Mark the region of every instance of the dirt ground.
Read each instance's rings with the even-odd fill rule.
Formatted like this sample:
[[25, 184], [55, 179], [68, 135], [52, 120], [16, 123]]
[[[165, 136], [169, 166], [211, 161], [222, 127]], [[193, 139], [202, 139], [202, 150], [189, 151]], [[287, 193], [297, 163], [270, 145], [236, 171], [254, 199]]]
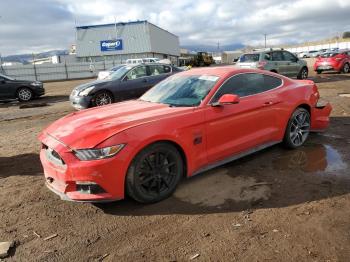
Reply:
[[[141, 205], [129, 199], [109, 204], [96, 204], [64, 202], [46, 188], [38, 153], [39, 145], [37, 134], [50, 123], [72, 111], [68, 101], [68, 95], [73, 87], [88, 80], [46, 83], [47, 95], [28, 104], [42, 103], [43, 107], [23, 108], [16, 102], [0, 104], [0, 241], [16, 240], [16, 245], [7, 261], [187, 261], [195, 256], [194, 261], [350, 261], [350, 98], [337, 96], [341, 93], [350, 93], [350, 75], [336, 74], [323, 74], [309, 77], [318, 84], [322, 98], [331, 102], [334, 108], [329, 129], [323, 134], [312, 134], [306, 145], [297, 150], [287, 150], [278, 145], [189, 179], [182, 181], [174, 196], [157, 204]], [[43, 239], [56, 234], [58, 235], [48, 240]]]

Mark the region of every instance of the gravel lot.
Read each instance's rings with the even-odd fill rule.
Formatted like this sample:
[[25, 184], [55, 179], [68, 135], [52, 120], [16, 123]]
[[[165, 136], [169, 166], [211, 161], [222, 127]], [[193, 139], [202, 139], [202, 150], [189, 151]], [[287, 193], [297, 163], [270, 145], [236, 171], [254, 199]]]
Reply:
[[[330, 74], [309, 77], [318, 83], [322, 98], [331, 101], [334, 108], [330, 127], [324, 134], [312, 134], [306, 145], [297, 150], [286, 150], [278, 145], [193, 178], [182, 181], [174, 196], [160, 203], [149, 205], [140, 205], [129, 199], [113, 203], [96, 205], [62, 201], [45, 187], [42, 169], [38, 154], [40, 145], [36, 137], [43, 128], [57, 119], [73, 111], [68, 102], [68, 95], [73, 87], [88, 80], [46, 83], [47, 95], [28, 104], [42, 104], [40, 108], [22, 108], [15, 102], [0, 104], [0, 241], [16, 240], [16, 248], [12, 249], [8, 261], [185, 261], [198, 254], [194, 261], [350, 261], [350, 97], [338, 97], [338, 93], [350, 93], [350, 75]], [[43, 239], [55, 235], [49, 240]]]

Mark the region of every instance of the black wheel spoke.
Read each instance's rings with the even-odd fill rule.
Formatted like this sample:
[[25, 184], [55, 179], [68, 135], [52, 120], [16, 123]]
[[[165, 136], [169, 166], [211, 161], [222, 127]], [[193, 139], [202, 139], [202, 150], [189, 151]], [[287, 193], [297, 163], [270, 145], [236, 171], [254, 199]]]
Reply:
[[152, 181], [153, 179], [154, 181], [154, 176], [148, 176], [147, 178], [143, 179], [142, 179], [140, 183], [143, 185]]
[[148, 155], [145, 159], [146, 164], [150, 167], [151, 170], [155, 169], [154, 168], [154, 166], [152, 162], [149, 157]]
[[167, 181], [163, 176], [161, 179], [166, 187], [169, 188], [169, 185]]

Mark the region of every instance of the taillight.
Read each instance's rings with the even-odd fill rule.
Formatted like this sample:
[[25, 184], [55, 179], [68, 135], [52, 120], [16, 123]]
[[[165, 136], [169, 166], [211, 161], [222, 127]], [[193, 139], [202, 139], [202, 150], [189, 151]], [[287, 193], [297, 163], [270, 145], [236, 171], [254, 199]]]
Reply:
[[259, 63], [258, 61], [257, 68], [260, 69], [264, 69], [264, 66], [268, 63], [265, 61], [260, 61]]
[[317, 103], [320, 98], [320, 95], [317, 87], [316, 84], [313, 84], [313, 96], [315, 97], [316, 103], [314, 104], [318, 104]]

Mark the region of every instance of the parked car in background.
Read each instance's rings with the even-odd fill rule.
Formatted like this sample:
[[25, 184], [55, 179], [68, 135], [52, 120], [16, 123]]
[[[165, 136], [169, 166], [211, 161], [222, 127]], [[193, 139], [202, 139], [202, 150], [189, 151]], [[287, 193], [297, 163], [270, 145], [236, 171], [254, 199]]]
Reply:
[[39, 136], [42, 145], [40, 157], [46, 179], [46, 186], [63, 199], [77, 201], [110, 201], [123, 199], [127, 194], [137, 201], [144, 203], [153, 203], [169, 197], [175, 190], [182, 177], [192, 176], [281, 142], [287, 147], [293, 149], [303, 145], [311, 132], [324, 130], [328, 126], [331, 104], [318, 102], [320, 95], [314, 82], [307, 80], [295, 80], [267, 71], [226, 67], [213, 67], [185, 71], [172, 76], [156, 85], [139, 99], [73, 113], [57, 121], [44, 130]]
[[45, 94], [45, 90], [43, 86], [43, 83], [38, 81], [16, 80], [13, 78], [0, 74], [0, 100], [13, 99], [17, 99], [22, 102], [26, 102]]
[[120, 68], [124, 66], [122, 63], [121, 65], [117, 65], [113, 67], [107, 71], [101, 71], [98, 73], [98, 77], [97, 79], [99, 80], [107, 78], [109, 75], [116, 71]]
[[267, 49], [263, 51], [255, 51], [250, 53], [246, 53], [240, 56], [236, 66], [240, 68], [255, 68], [269, 71], [281, 74], [290, 77], [296, 77], [299, 79], [306, 79], [308, 76], [308, 69], [306, 61], [300, 59], [293, 54], [287, 51], [282, 49], [275, 50]]
[[150, 63], [157, 63], [161, 62], [159, 58], [139, 58], [137, 59], [128, 59], [126, 60], [126, 64], [133, 64]]
[[75, 87], [70, 96], [70, 100], [73, 107], [77, 109], [84, 109], [89, 107], [105, 105], [116, 102], [140, 97], [145, 92], [153, 86], [164, 79], [173, 74], [182, 71], [181, 69], [174, 66], [163, 64], [154, 63], [148, 64], [125, 65], [120, 68], [111, 74], [106, 78], [102, 80], [98, 80]]
[[350, 50], [340, 50], [338, 51], [325, 53], [319, 56], [316, 60], [314, 64], [314, 71], [315, 71], [319, 74], [320, 74], [325, 71], [335, 71], [339, 72], [348, 73], [350, 72]]
[[319, 51], [315, 50], [310, 50], [312, 51], [308, 51], [300, 53], [299, 56], [301, 58], [309, 58], [314, 57], [314, 55]]

